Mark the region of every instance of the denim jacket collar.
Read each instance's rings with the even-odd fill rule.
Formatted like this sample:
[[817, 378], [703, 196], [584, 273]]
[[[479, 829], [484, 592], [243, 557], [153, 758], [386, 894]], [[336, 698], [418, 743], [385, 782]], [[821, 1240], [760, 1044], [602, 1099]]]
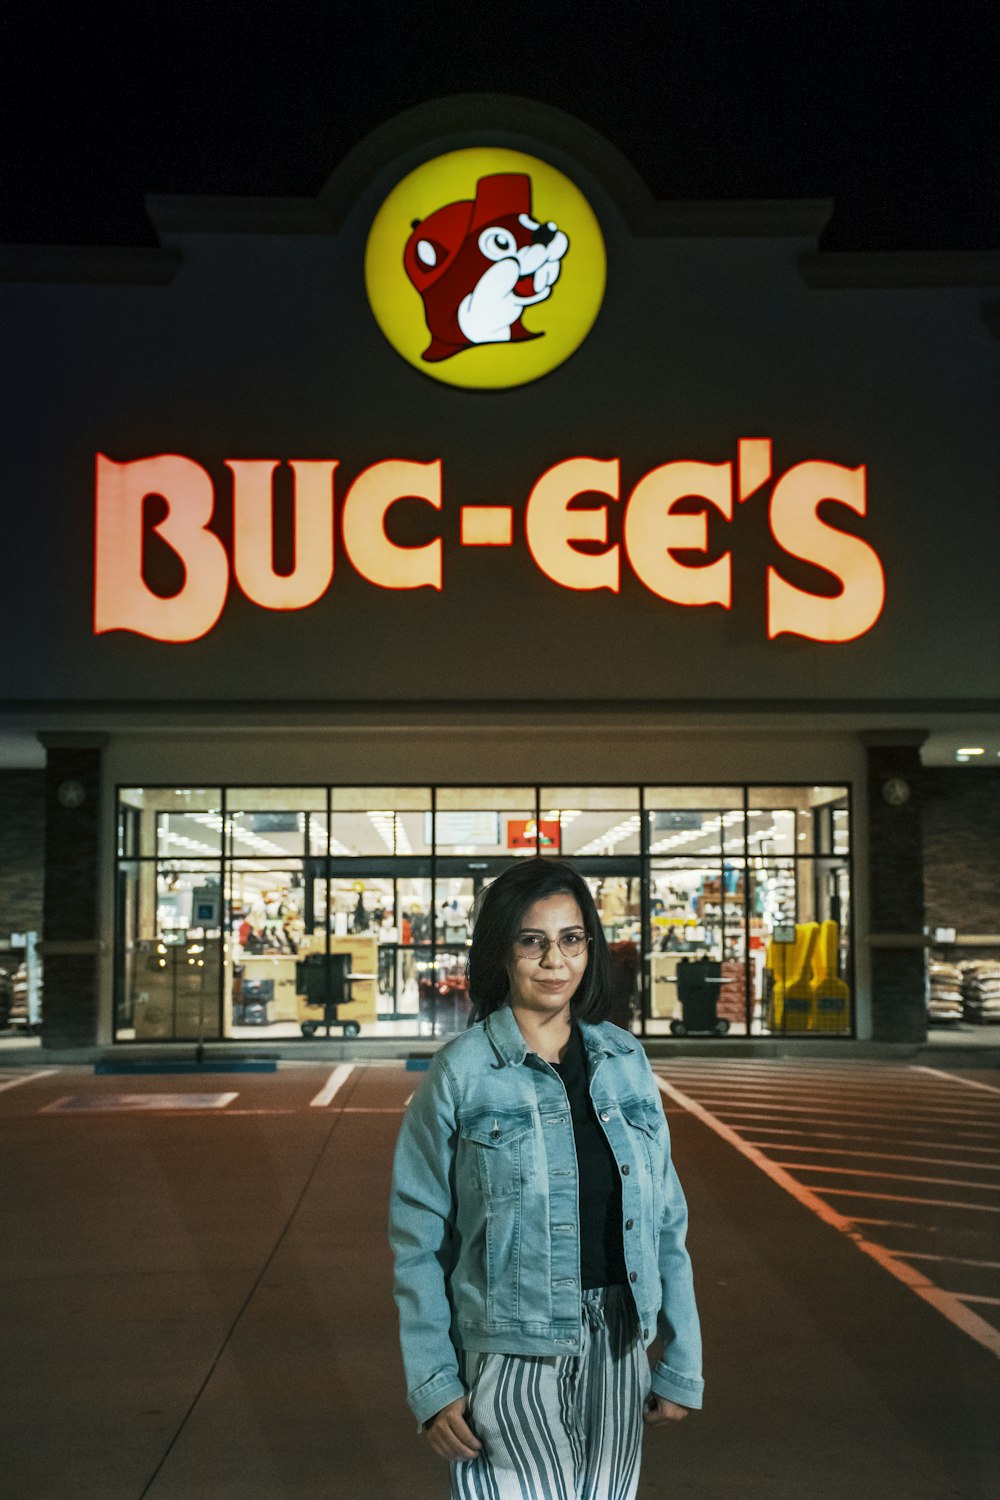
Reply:
[[[485, 1020], [485, 1030], [494, 1049], [503, 1064], [516, 1066], [524, 1063], [528, 1052], [526, 1044], [510, 1005], [505, 1004], [497, 1010], [490, 1013]], [[605, 1025], [580, 1022], [585, 1046], [590, 1054], [601, 1056], [635, 1051], [636, 1044], [627, 1034]]]

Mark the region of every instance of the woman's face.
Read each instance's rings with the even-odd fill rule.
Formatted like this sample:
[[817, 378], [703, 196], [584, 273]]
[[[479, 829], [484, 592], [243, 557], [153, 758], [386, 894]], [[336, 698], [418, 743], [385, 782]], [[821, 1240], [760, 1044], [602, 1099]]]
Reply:
[[[581, 908], [573, 895], [559, 893], [537, 900], [524, 914], [507, 964], [512, 1007], [544, 1016], [554, 1016], [567, 1009], [582, 980], [588, 961], [588, 944], [584, 942], [580, 953], [574, 956], [563, 954], [557, 939], [586, 934]], [[535, 952], [524, 951], [533, 947]]]

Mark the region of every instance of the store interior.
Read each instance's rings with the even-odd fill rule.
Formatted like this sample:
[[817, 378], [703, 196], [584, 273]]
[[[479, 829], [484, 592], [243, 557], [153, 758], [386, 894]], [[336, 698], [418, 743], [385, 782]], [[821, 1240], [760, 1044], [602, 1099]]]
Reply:
[[614, 1020], [648, 1035], [852, 1033], [850, 810], [846, 786], [739, 786], [121, 788], [119, 795], [116, 925], [115, 1038], [120, 1041], [335, 1036], [421, 1037], [450, 1035], [467, 1025], [470, 1007], [465, 969], [476, 897], [510, 860], [538, 853], [571, 857], [591, 886], [615, 966]]

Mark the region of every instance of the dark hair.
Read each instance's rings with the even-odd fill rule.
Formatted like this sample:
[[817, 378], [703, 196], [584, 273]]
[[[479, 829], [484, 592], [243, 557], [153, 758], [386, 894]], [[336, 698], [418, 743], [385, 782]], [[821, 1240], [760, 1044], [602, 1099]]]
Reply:
[[590, 889], [581, 875], [569, 863], [549, 857], [538, 856], [515, 861], [485, 890], [478, 902], [467, 969], [472, 1007], [471, 1023], [502, 1007], [509, 995], [508, 967], [515, 938], [528, 908], [540, 899], [562, 893], [576, 898], [590, 942], [588, 963], [578, 988], [570, 1003], [573, 1018], [593, 1023], [608, 1018], [612, 994], [612, 973], [607, 944]]

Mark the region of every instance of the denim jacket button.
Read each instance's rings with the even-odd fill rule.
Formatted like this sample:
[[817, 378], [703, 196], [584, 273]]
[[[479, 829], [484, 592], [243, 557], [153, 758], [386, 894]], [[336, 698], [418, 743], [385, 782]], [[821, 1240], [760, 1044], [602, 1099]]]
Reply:
[[626, 1220], [625, 1227], [626, 1230], [631, 1230], [634, 1226], [634, 1220], [630, 1218]]
[[637, 1273], [633, 1271], [629, 1275], [630, 1282], [635, 1283], [637, 1280]]
[[607, 1112], [601, 1112], [600, 1117], [601, 1120], [606, 1122], [610, 1120], [610, 1114]]
[[630, 1167], [626, 1164], [622, 1164], [621, 1169], [622, 1175], [627, 1176], [630, 1174]]

